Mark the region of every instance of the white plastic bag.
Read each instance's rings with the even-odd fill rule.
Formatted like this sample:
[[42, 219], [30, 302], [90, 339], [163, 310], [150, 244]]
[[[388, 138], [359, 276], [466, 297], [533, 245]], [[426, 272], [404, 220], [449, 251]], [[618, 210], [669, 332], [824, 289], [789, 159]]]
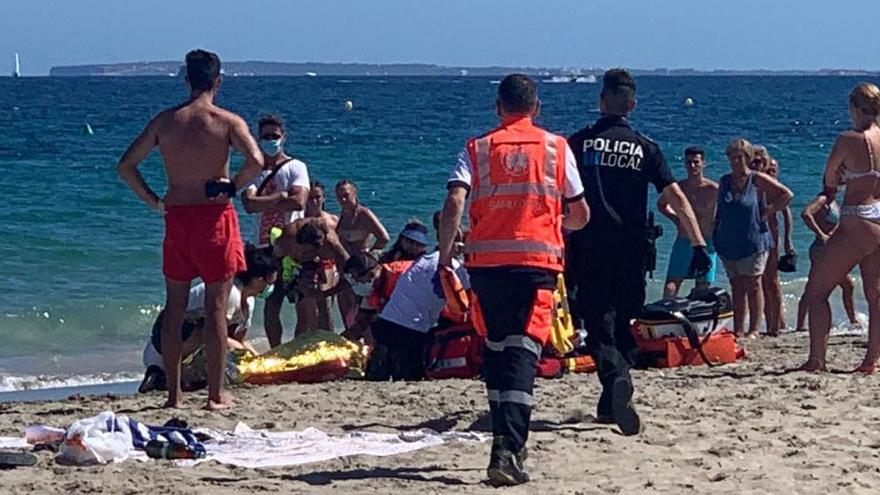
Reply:
[[113, 412], [106, 411], [97, 416], [76, 421], [69, 428], [65, 439], [60, 448], [56, 461], [60, 463], [78, 465], [105, 464], [109, 462], [117, 462], [125, 460], [133, 449], [132, 436], [128, 423], [128, 418], [124, 416], [116, 417]]

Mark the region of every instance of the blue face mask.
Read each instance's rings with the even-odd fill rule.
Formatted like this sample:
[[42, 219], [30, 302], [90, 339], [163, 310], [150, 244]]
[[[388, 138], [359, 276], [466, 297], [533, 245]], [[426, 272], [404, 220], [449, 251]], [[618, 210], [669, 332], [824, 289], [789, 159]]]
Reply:
[[275, 140], [260, 140], [260, 145], [261, 149], [266, 155], [274, 157], [281, 153], [283, 149], [282, 143], [282, 139]]
[[266, 299], [270, 297], [273, 293], [274, 291], [274, 284], [268, 284], [263, 290], [262, 292], [257, 295], [257, 298], [262, 299]]

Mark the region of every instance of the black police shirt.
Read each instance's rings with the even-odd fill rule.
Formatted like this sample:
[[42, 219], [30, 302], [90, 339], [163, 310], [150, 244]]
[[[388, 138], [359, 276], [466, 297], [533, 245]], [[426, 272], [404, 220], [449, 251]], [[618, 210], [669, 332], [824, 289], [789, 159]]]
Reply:
[[653, 184], [659, 193], [675, 180], [657, 143], [632, 129], [625, 117], [604, 115], [592, 126], [582, 129], [569, 137], [568, 142], [575, 155], [591, 213], [591, 220], [582, 233], [621, 230], [633, 231], [644, 228], [647, 220], [648, 183]]

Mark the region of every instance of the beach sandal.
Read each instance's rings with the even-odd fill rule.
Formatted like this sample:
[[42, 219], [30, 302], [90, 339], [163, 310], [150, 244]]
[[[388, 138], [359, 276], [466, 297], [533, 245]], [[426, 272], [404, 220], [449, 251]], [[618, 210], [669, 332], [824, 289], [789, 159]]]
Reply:
[[37, 457], [28, 453], [20, 451], [0, 451], [0, 469], [10, 469], [20, 467], [34, 466], [37, 462]]

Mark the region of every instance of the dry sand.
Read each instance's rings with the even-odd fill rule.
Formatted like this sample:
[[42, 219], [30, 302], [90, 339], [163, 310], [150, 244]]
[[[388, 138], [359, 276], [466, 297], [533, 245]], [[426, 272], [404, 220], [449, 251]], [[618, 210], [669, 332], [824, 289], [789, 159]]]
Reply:
[[[783, 373], [784, 369], [801, 364], [808, 340], [801, 334], [781, 337], [748, 342], [749, 359], [725, 367], [636, 371], [637, 405], [647, 425], [643, 435], [623, 438], [613, 427], [591, 424], [598, 387], [595, 375], [570, 375], [560, 380], [538, 380], [538, 405], [534, 411], [528, 466], [534, 481], [506, 493], [704, 493], [868, 493], [880, 486], [880, 377], [843, 374]], [[481, 382], [455, 380], [419, 383], [368, 383], [352, 381], [323, 384], [244, 388], [236, 390], [238, 409], [221, 413], [200, 411], [205, 395], [189, 393], [184, 411], [171, 412], [154, 408], [163, 396], [72, 398], [64, 401], [0, 404], [0, 435], [17, 435], [31, 422], [65, 427], [74, 420], [110, 409], [149, 423], [162, 423], [178, 414], [194, 425], [230, 429], [240, 420], [256, 428], [303, 429], [312, 425], [334, 434], [349, 430], [391, 431], [427, 427], [442, 431], [487, 428], [485, 393]], [[180, 468], [169, 463], [128, 462], [105, 466], [80, 468], [55, 465], [49, 452], [40, 452], [37, 467], [0, 472], [0, 493], [189, 493], [217, 495], [227, 493], [499, 493], [483, 483], [489, 448], [487, 443], [448, 445], [393, 457], [360, 456], [288, 468], [268, 469], [240, 469], [209, 462], [193, 468]], [[863, 338], [833, 337], [829, 356], [834, 367], [851, 370], [863, 356]]]

